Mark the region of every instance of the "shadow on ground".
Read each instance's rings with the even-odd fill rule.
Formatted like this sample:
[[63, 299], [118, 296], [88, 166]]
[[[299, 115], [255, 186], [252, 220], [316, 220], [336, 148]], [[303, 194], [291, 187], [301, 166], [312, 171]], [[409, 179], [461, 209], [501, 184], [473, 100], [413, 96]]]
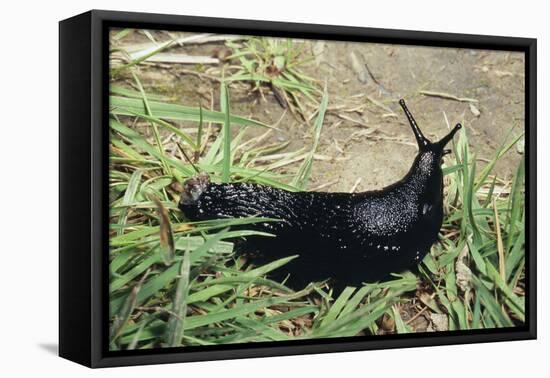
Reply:
[[59, 351], [59, 347], [57, 343], [39, 343], [38, 346], [41, 349], [51, 354], [53, 354], [57, 356]]

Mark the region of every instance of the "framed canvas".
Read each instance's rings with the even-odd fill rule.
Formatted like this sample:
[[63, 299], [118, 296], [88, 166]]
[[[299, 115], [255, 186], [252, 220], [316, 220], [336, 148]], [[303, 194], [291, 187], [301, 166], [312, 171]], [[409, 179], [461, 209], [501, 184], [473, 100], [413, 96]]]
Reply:
[[529, 339], [536, 338], [536, 43], [534, 39], [102, 11], [95, 10], [60, 22], [60, 356], [91, 367], [99, 367]]

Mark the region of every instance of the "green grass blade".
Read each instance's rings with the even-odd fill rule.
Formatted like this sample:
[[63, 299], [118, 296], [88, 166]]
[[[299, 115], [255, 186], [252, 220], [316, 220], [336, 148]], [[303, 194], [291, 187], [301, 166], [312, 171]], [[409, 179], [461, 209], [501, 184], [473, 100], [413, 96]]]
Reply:
[[[201, 112], [200, 107], [194, 107], [151, 101], [149, 101], [149, 106], [154, 115], [158, 118], [179, 121], [189, 121], [200, 122]], [[110, 112], [115, 115], [136, 116], [147, 116], [147, 112], [142, 101], [138, 99], [116, 96], [110, 96]], [[203, 122], [210, 122], [220, 124], [225, 123], [225, 113], [203, 109], [202, 114]], [[230, 119], [232, 124], [243, 126], [270, 127], [267, 125], [258, 121], [237, 116], [231, 115]]]
[[320, 326], [322, 327], [327, 325], [336, 319], [347, 303], [349, 299], [355, 290], [355, 287], [346, 287], [334, 303], [329, 309], [321, 322]]
[[304, 161], [300, 167], [293, 181], [292, 185], [297, 187], [301, 189], [304, 189], [310, 176], [313, 159], [315, 153], [317, 149], [323, 125], [325, 114], [328, 104], [328, 93], [326, 87], [325, 87], [323, 95], [319, 109], [318, 114], [313, 127], [313, 144], [309, 154]]
[[222, 182], [227, 183], [230, 181], [231, 169], [231, 129], [230, 112], [229, 95], [227, 91], [227, 87], [225, 83], [222, 83], [221, 88], [220, 101], [221, 107], [221, 111], [224, 115], [223, 134], [223, 147], [222, 178]]
[[175, 347], [181, 345], [185, 323], [187, 308], [187, 299], [189, 287], [190, 259], [189, 256], [191, 251], [185, 251], [179, 272], [180, 276], [177, 285], [173, 301], [172, 311], [169, 317], [166, 334], [166, 342], [168, 346]]
[[[130, 178], [122, 201], [122, 206], [127, 205], [134, 202], [135, 197], [138, 192], [139, 186], [141, 182], [141, 179], [143, 172], [142, 170], [135, 170]], [[125, 225], [127, 220], [128, 214], [128, 210], [126, 207], [119, 216], [119, 220], [118, 225]], [[116, 234], [120, 235], [124, 232], [121, 228]]]

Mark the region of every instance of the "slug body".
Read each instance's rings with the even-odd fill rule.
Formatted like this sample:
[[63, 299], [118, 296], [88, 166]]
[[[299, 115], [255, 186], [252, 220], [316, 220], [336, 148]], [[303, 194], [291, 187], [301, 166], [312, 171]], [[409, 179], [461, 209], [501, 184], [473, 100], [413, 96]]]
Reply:
[[408, 118], [419, 146], [419, 151], [409, 171], [403, 179], [381, 190], [357, 193], [291, 192], [263, 185], [244, 183], [222, 184], [211, 183], [207, 174], [202, 174], [185, 181], [179, 207], [190, 220], [198, 220], [258, 216], [277, 219], [281, 221], [261, 223], [245, 226], [276, 235], [273, 237], [250, 237], [243, 243], [241, 249], [255, 257], [260, 263], [295, 254], [300, 256], [278, 270], [281, 278], [289, 274], [290, 286], [302, 286], [312, 281], [332, 279], [336, 286], [342, 286], [383, 279], [393, 272], [397, 273], [414, 266], [423, 258], [437, 238], [443, 219], [443, 174], [441, 169], [442, 157], [450, 151], [443, 149], [462, 126], [458, 125], [440, 141], [433, 143], [424, 137], [402, 99], [401, 104]]

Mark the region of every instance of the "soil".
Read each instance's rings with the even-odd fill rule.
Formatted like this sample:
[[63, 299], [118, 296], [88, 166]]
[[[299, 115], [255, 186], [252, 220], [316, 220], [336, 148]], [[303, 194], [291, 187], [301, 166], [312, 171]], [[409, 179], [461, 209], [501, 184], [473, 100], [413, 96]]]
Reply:
[[[317, 153], [333, 158], [314, 162], [309, 190], [322, 186], [325, 191], [349, 191], [355, 186], [357, 191], [380, 188], [400, 179], [409, 169], [417, 150], [414, 137], [397, 102], [399, 98], [404, 98], [426, 136], [437, 140], [449, 131], [445, 116], [451, 126], [459, 122], [465, 127], [472, 150], [482, 164], [493, 157], [498, 146], [503, 143], [509, 131], [513, 129], [507, 140], [524, 132], [525, 86], [525, 63], [523, 53], [482, 50], [325, 41], [297, 41], [303, 45], [304, 54], [314, 56], [315, 60], [301, 68], [304, 73], [317, 79], [321, 89], [325, 82], [330, 100]], [[139, 65], [140, 77], [147, 92], [165, 94], [177, 103], [193, 106], [201, 105], [218, 109], [219, 82], [196, 75], [201, 72], [221, 74], [222, 64], [215, 66], [145, 63]], [[263, 97], [250, 91], [251, 85], [230, 85], [231, 107], [233, 113], [254, 118], [279, 128], [266, 143], [289, 141], [287, 152], [312, 145], [311, 123], [283, 108], [269, 87], [262, 88]], [[173, 47], [170, 52], [192, 55], [215, 56], [224, 48], [223, 42]], [[520, 151], [514, 148], [497, 164], [496, 173], [504, 180], [510, 179], [520, 160]], [[124, 39], [124, 43], [147, 42], [145, 35], [136, 32]], [[461, 101], [422, 94], [421, 91], [445, 93], [465, 100]], [[249, 135], [257, 135], [265, 130], [250, 130]], [[154, 34], [160, 40], [167, 39], [158, 32]], [[307, 109], [314, 115], [315, 105]], [[297, 169], [297, 165], [287, 168], [292, 171]]]

